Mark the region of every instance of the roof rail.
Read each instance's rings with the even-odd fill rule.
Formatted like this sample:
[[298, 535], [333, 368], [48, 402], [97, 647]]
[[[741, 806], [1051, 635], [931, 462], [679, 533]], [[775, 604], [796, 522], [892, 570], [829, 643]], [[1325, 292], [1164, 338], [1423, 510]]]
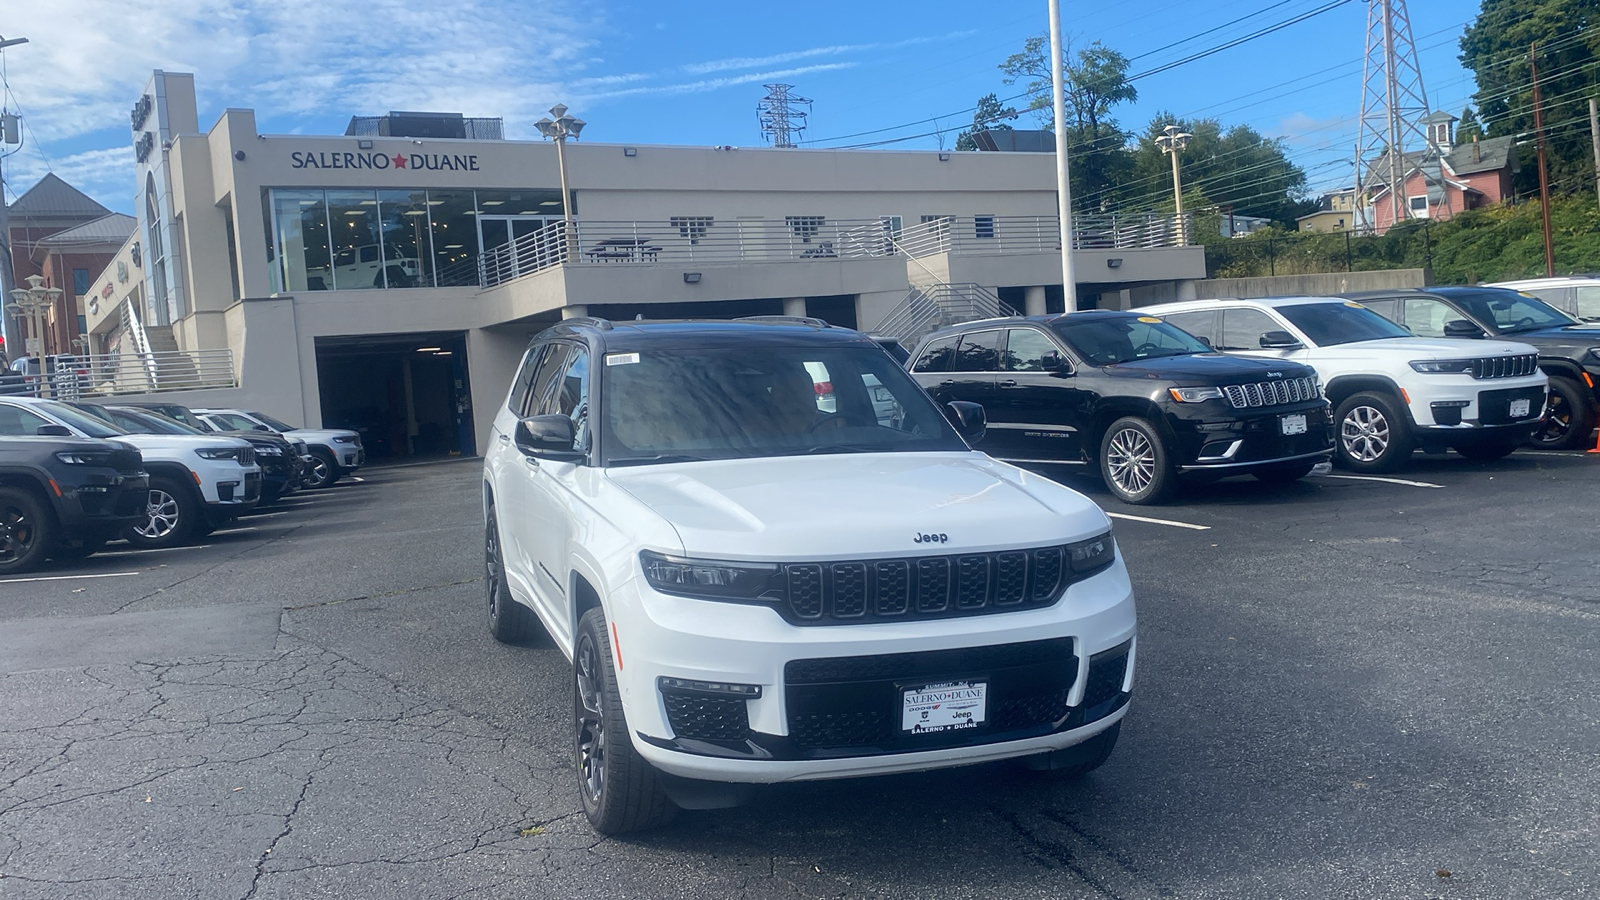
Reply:
[[733, 321], [762, 322], [777, 324], [787, 323], [792, 324], [802, 324], [820, 328], [832, 328], [830, 324], [819, 318], [804, 316], [772, 315], [755, 315], [755, 316], [736, 317]]
[[559, 324], [570, 324], [591, 325], [602, 330], [612, 330], [614, 327], [612, 322], [606, 318], [589, 316], [578, 316], [561, 320]]

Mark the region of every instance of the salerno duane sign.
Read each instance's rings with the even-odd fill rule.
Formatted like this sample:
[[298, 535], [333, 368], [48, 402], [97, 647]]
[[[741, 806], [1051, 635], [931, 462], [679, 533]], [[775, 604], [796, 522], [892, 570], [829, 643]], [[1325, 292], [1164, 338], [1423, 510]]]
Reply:
[[293, 151], [290, 155], [292, 169], [412, 169], [417, 170], [480, 171], [477, 154], [396, 153], [392, 156], [382, 151]]

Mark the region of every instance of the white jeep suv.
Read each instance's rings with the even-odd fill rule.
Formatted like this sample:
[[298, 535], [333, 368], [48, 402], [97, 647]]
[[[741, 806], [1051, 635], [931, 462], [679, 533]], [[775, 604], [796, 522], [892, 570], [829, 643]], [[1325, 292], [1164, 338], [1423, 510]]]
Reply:
[[[483, 471], [489, 628], [502, 641], [522, 640], [542, 629], [573, 662], [573, 750], [584, 809], [598, 832], [619, 833], [662, 823], [676, 807], [711, 808], [737, 803], [758, 783], [864, 776], [1027, 756], [1034, 766], [1081, 774], [1103, 763], [1116, 742], [1133, 680], [1136, 617], [1132, 588], [1103, 511], [1073, 490], [970, 450], [947, 415], [971, 435], [982, 429], [982, 408], [967, 402], [942, 410], [868, 337], [812, 319], [662, 323], [569, 319], [535, 337], [495, 422]], [[833, 388], [828, 410], [815, 387], [819, 372]]]
[[[44, 399], [10, 397], [0, 399], [0, 405], [13, 407], [13, 425], [23, 434], [68, 433], [75, 437], [114, 439], [139, 449], [149, 476], [149, 496], [145, 520], [131, 526], [121, 535], [137, 548], [158, 548], [178, 545], [209, 532], [259, 504], [263, 476], [249, 441], [218, 435], [180, 435], [128, 433], [95, 406]], [[40, 428], [53, 426], [52, 430], [40, 432]]]
[[308, 488], [328, 488], [346, 475], [353, 473], [366, 463], [365, 451], [358, 432], [348, 429], [321, 429], [297, 428], [259, 411], [239, 409], [213, 409], [202, 408], [191, 411], [209, 426], [219, 431], [267, 431], [279, 434], [290, 440], [304, 441], [308, 448], [307, 466], [301, 481]]
[[1219, 351], [1305, 363], [1315, 368], [1335, 409], [1335, 460], [1356, 471], [1387, 472], [1405, 465], [1415, 448], [1437, 453], [1449, 447], [1472, 459], [1489, 460], [1507, 456], [1529, 437], [1544, 415], [1548, 378], [1539, 368], [1537, 350], [1526, 344], [1502, 341], [1421, 338], [1353, 301], [1320, 297], [1202, 300], [1156, 305], [1138, 310], [1160, 318], [1204, 340]]

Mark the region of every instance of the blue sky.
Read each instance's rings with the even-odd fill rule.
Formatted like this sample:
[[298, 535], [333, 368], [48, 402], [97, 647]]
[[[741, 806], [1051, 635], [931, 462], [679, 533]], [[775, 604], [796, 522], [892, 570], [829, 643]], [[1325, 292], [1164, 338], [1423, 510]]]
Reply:
[[[765, 82], [787, 82], [815, 104], [804, 140], [821, 147], [921, 134], [892, 147], [927, 150], [953, 144], [979, 95], [1017, 93], [1004, 83], [996, 64], [1046, 27], [1045, 1], [870, 3], [823, 0], [785, 5], [711, 0], [689, 3], [628, 0], [463, 0], [427, 5], [390, 0], [345, 4], [314, 0], [55, 0], [5, 5], [0, 35], [30, 37], [31, 43], [4, 52], [7, 80], [27, 122], [27, 147], [5, 161], [8, 186], [14, 195], [51, 169], [113, 209], [132, 212], [133, 184], [127, 113], [152, 68], [195, 72], [204, 128], [226, 107], [253, 107], [266, 133], [342, 133], [349, 117], [400, 109], [434, 109], [505, 118], [508, 138], [534, 138], [533, 122], [558, 100], [589, 122], [586, 139], [611, 142], [761, 146], [755, 108]], [[1137, 82], [1140, 97], [1116, 116], [1137, 131], [1159, 110], [1214, 117], [1284, 138], [1316, 188], [1348, 181], [1358, 110], [1366, 3], [1353, 1], [1284, 30]], [[1329, 0], [1139, 0], [1093, 5], [1064, 0], [1064, 27], [1075, 46], [1098, 40], [1134, 58], [1137, 73], [1323, 6]], [[1460, 32], [1477, 11], [1471, 3], [1413, 0], [1409, 11], [1431, 106], [1460, 114], [1474, 87], [1457, 59]], [[1247, 15], [1245, 21], [1164, 50], [1157, 49]], [[888, 128], [865, 139], [844, 136]]]

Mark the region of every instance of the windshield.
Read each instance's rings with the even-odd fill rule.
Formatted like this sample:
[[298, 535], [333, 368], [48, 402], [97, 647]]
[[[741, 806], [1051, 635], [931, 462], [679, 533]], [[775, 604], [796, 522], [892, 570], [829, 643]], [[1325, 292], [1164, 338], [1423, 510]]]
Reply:
[[1306, 335], [1315, 346], [1326, 346], [1371, 340], [1412, 337], [1410, 332], [1369, 309], [1349, 301], [1339, 302], [1292, 304], [1276, 307], [1276, 311]]
[[1447, 296], [1463, 308], [1481, 324], [1489, 324], [1497, 334], [1509, 334], [1579, 324], [1577, 320], [1539, 300], [1512, 290], [1498, 290], [1486, 289], [1474, 291], [1452, 291]]
[[1077, 319], [1071, 317], [1052, 323], [1051, 327], [1088, 364], [1101, 367], [1154, 358], [1213, 352], [1211, 348], [1181, 329], [1150, 316], [1118, 317], [1085, 316]]
[[602, 466], [824, 453], [926, 451], [959, 451], [968, 449], [922, 389], [889, 356], [874, 346], [824, 346], [802, 347], [757, 346], [746, 349], [674, 349], [669, 351], [607, 354], [602, 370]]
[[35, 405], [34, 408], [91, 437], [100, 438], [107, 438], [125, 435], [129, 432], [95, 416], [90, 415], [64, 403], [53, 401], [44, 401]]
[[246, 413], [273, 429], [281, 432], [286, 431], [298, 430], [296, 427], [275, 419], [257, 411], [247, 410]]
[[141, 433], [181, 435], [198, 435], [204, 432], [154, 412], [114, 409], [108, 411], [117, 424], [130, 432]]

